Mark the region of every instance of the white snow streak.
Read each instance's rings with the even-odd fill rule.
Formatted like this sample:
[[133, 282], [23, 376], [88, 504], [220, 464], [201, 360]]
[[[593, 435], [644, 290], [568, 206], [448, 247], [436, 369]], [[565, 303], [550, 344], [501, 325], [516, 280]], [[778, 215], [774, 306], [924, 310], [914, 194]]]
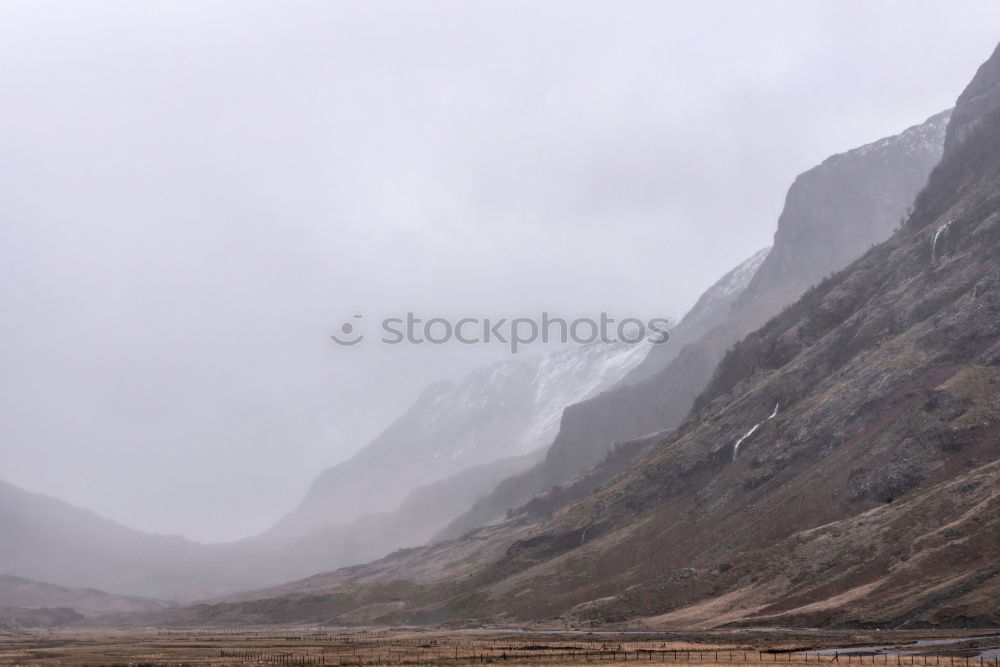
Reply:
[[778, 413], [779, 403], [776, 403], [772, 413], [764, 420], [756, 424], [746, 433], [735, 442], [733, 449], [733, 460], [735, 460], [742, 442], [751, 436], [766, 422], [774, 418]]

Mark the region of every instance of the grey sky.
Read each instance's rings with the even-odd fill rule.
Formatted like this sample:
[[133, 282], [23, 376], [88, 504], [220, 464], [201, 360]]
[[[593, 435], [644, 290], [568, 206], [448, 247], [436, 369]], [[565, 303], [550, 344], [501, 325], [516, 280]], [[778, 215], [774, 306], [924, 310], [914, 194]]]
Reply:
[[225, 540], [259, 531], [296, 502], [315, 473], [361, 447], [430, 380], [463, 372], [502, 353], [487, 348], [335, 348], [326, 337], [347, 316], [412, 310], [441, 315], [532, 313], [678, 315], [722, 272], [770, 241], [785, 190], [795, 175], [830, 154], [897, 132], [949, 106], [1000, 38], [1000, 2], [980, 2], [362, 2], [0, 2], [0, 391], [0, 478], [78, 504], [138, 528]]

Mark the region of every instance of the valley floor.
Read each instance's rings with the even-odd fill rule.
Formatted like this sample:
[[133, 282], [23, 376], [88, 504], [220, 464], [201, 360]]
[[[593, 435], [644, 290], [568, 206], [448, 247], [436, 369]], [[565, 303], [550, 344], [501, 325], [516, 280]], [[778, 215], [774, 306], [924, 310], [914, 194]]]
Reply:
[[461, 631], [393, 629], [389, 630], [342, 631], [313, 627], [163, 630], [53, 629], [0, 632], [0, 665], [227, 665], [252, 664], [401, 665], [465, 665], [486, 663], [547, 665], [620, 664], [643, 662], [697, 665], [703, 667], [758, 664], [813, 665], [818, 663], [936, 665], [951, 667], [996, 667], [1000, 661], [1000, 631], [854, 631], [751, 629], [698, 632], [556, 632], [499, 630]]

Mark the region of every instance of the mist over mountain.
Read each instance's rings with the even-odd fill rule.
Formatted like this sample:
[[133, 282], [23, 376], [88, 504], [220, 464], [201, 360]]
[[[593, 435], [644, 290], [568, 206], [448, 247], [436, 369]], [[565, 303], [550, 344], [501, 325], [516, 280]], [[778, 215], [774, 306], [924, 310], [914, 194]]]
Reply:
[[[940, 153], [948, 113], [896, 136], [834, 157], [798, 179], [789, 192], [789, 205], [779, 222], [775, 248], [758, 251], [711, 286], [661, 346], [587, 346], [491, 364], [463, 378], [428, 386], [409, 410], [353, 458], [321, 473], [296, 509], [259, 537], [228, 544], [207, 545], [135, 532], [53, 500], [9, 488], [0, 505], [17, 540], [9, 541], [0, 561], [2, 572], [62, 585], [100, 588], [116, 593], [188, 601], [276, 583], [382, 557], [392, 551], [458, 535], [508, 515], [535, 520], [590, 493], [648, 453], [651, 439], [612, 451], [613, 444], [676, 425], [740, 331], [750, 330], [787, 297], [867, 247], [870, 238], [890, 233]], [[555, 489], [579, 474], [583, 476], [564, 491]], [[813, 258], [808, 263], [787, 260], [799, 254]], [[830, 212], [831, 198], [841, 207]]]
[[0, 548], [0, 574], [19, 575], [55, 584], [105, 589], [111, 592], [187, 601], [270, 584], [380, 557], [398, 548], [419, 546], [427, 541], [499, 481], [535, 465], [556, 432], [563, 407], [616, 384], [645, 357], [649, 345], [584, 346], [492, 364], [458, 380], [440, 382], [426, 389], [408, 411], [352, 459], [320, 474], [296, 511], [261, 536], [232, 543], [205, 545], [176, 537], [156, 536], [133, 530], [57, 500], [0, 483], [0, 529], [6, 538]]
[[647, 355], [648, 345], [622, 346], [587, 345], [542, 356], [506, 361], [484, 367], [459, 380], [440, 382], [426, 389], [408, 411], [351, 459], [321, 472], [298, 507], [265, 534], [266, 538], [286, 538], [331, 524], [348, 522], [365, 514], [393, 509], [413, 490], [467, 469], [507, 458], [528, 456], [548, 446], [557, 431], [562, 409], [616, 384]]
[[[989, 665], [1000, 653], [1000, 46], [1000, 4], [772, 0], [767, 3], [448, 2], [221, 3], [0, 2], [0, 179], [5, 193], [0, 238], [0, 664], [435, 664], [639, 662], [712, 665], [833, 662]], [[575, 341], [579, 324], [647, 322], [643, 342], [572, 344], [537, 335], [554, 316]], [[389, 322], [425, 325], [389, 340]], [[513, 324], [531, 324], [535, 340], [521, 342]], [[670, 321], [669, 342], [646, 337]]]
[[718, 281], [678, 326], [670, 348], [656, 349], [634, 372], [632, 382], [566, 409], [560, 430], [544, 461], [533, 469], [504, 481], [443, 534], [452, 537], [502, 516], [509, 509], [595, 465], [613, 444], [677, 425], [684, 418], [698, 393], [706, 386], [723, 355], [740, 338], [753, 331], [815, 283], [855, 259], [875, 243], [887, 238], [898, 226], [941, 155], [950, 112], [945, 111], [897, 135], [833, 156], [798, 177], [789, 189], [771, 250], [758, 253]]
[[167, 600], [186, 600], [218, 594], [259, 582], [257, 578], [241, 579], [225, 566], [227, 556], [203, 545], [175, 536], [150, 535], [124, 526], [54, 498], [25, 491], [0, 480], [0, 574], [17, 576], [66, 587], [100, 589], [110, 593], [139, 595]]
[[[168, 608], [170, 604], [161, 600], [111, 594], [100, 590], [59, 586], [8, 575], [0, 575], [0, 600], [4, 601], [0, 609], [51, 609], [68, 608], [82, 615], [89, 616], [117, 613], [127, 613], [146, 612]], [[8, 616], [18, 617], [21, 615], [7, 612]], [[5, 612], [0, 611], [0, 619], [4, 618]]]
[[[620, 382], [582, 405], [601, 404], [610, 397], [631, 392], [634, 385], [655, 374], [679, 355], [686, 345], [697, 340], [706, 333], [727, 320], [732, 307], [768, 254], [770, 249], [762, 249], [723, 276], [702, 295], [691, 310], [670, 332], [671, 336], [668, 343], [650, 348], [646, 355]], [[545, 457], [531, 468], [502, 481], [440, 533], [439, 538], [456, 537], [469, 530], [497, 519], [532, 496], [566, 480], [575, 474], [586, 470], [600, 459], [612, 445], [613, 441], [589, 448], [583, 442], [564, 458], [552, 454], [551, 448], [545, 452]], [[581, 409], [581, 405], [571, 402], [564, 405], [558, 431], [553, 433], [553, 438], [563, 434], [568, 424], [573, 424], [576, 418], [571, 411]], [[619, 427], [613, 421], [603, 427], [610, 431]], [[622, 415], [628, 421], [632, 415]]]
[[627, 375], [624, 384], [634, 384], [656, 374], [666, 366], [681, 353], [685, 346], [698, 340], [709, 331], [725, 323], [730, 316], [732, 308], [770, 253], [771, 248], [767, 247], [757, 252], [728, 272], [701, 295], [677, 326], [672, 328], [669, 345], [662, 345], [652, 348], [642, 362]]
[[[344, 624], [558, 622], [577, 626], [670, 628], [733, 626], [995, 627], [1000, 621], [1000, 523], [1000, 451], [997, 447], [1000, 365], [1000, 103], [963, 108], [964, 94], [955, 110], [969, 133], [950, 134], [941, 159], [900, 229], [835, 275], [826, 278], [727, 352], [688, 416], [677, 428], [622, 445], [643, 452], [632, 466], [539, 519], [524, 514], [453, 540], [397, 554], [375, 562], [240, 596], [238, 600], [139, 617], [169, 623], [309, 621], [321, 618]], [[992, 89], [1000, 63], [999, 46], [968, 89]], [[612, 464], [609, 456], [589, 474]]]

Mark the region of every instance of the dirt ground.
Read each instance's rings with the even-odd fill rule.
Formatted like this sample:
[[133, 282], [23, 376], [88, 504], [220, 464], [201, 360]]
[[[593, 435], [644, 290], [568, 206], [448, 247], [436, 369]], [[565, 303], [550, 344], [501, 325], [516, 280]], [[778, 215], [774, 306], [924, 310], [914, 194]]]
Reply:
[[1000, 656], [1000, 631], [844, 632], [767, 629], [688, 633], [558, 632], [495, 630], [444, 631], [412, 629], [345, 631], [314, 627], [271, 627], [230, 629], [141, 630], [76, 629], [0, 631], [0, 665], [243, 665], [247, 664], [424, 665], [519, 664], [545, 665], [624, 664], [639, 662], [729, 666], [740, 663], [803, 665], [821, 663], [924, 665], [952, 667], [997, 667]]

